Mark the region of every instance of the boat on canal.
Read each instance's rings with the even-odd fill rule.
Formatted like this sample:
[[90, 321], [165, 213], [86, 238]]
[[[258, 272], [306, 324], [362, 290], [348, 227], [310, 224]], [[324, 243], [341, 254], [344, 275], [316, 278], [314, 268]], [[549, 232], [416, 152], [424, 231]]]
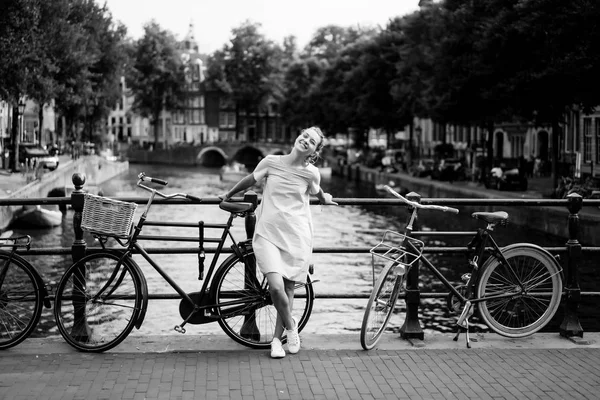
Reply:
[[243, 178], [249, 174], [248, 169], [242, 164], [238, 163], [234, 161], [234, 162], [221, 168], [220, 173], [220, 177], [221, 181], [229, 183], [236, 183]]
[[60, 225], [62, 222], [63, 214], [56, 205], [52, 206], [30, 205], [26, 205], [14, 214], [13, 220], [11, 225], [15, 227], [19, 227], [48, 228]]

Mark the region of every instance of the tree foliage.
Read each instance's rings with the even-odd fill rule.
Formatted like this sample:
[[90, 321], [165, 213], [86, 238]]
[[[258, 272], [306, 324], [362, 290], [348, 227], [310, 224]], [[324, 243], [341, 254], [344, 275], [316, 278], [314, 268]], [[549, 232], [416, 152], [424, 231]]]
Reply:
[[162, 29], [156, 22], [152, 21], [144, 26], [144, 35], [136, 44], [131, 67], [128, 71], [127, 80], [128, 86], [134, 96], [133, 109], [141, 115], [150, 119], [154, 127], [155, 143], [159, 144], [159, 134], [158, 125], [161, 111], [180, 107], [184, 96], [185, 86], [185, 75], [184, 70], [185, 66], [179, 54], [175, 37], [171, 32]]
[[[255, 113], [262, 108], [272, 96], [277, 95], [281, 92], [281, 76], [279, 72], [283, 55], [282, 49], [272, 41], [267, 39], [260, 31], [260, 24], [247, 21], [232, 30], [232, 39], [210, 58], [207, 74], [207, 80], [224, 94], [231, 97], [236, 105], [237, 121], [241, 111], [248, 113]], [[251, 136], [249, 140], [255, 140]]]

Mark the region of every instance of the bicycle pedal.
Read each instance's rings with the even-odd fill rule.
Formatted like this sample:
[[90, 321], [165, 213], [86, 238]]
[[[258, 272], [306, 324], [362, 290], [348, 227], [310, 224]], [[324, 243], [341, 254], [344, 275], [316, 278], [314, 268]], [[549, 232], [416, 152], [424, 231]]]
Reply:
[[184, 334], [186, 333], [186, 329], [181, 326], [176, 325], [174, 328], [175, 331], [179, 333]]

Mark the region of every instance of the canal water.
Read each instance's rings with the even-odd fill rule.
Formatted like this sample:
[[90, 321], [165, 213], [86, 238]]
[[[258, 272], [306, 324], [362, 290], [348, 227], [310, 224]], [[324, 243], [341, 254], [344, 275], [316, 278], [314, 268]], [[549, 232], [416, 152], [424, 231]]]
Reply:
[[[344, 206], [332, 207], [312, 206], [315, 236], [315, 247], [369, 247], [379, 242], [385, 230], [402, 231], [405, 221], [404, 214], [385, 206]], [[135, 186], [137, 174], [143, 171], [151, 176], [167, 180], [169, 184], [164, 192], [186, 192], [198, 197], [215, 197], [229, 189], [234, 184], [221, 182], [217, 169], [131, 164], [129, 171], [101, 186], [105, 196], [116, 197], [146, 197], [146, 193]], [[316, 294], [369, 294], [372, 287], [372, 260], [369, 254], [336, 254], [313, 254], [315, 289]], [[322, 299], [316, 299], [312, 317], [304, 330], [308, 333], [359, 333], [363, 314], [367, 299]], [[153, 205], [149, 220], [176, 221], [204, 221], [208, 223], [224, 223], [228, 215], [215, 205], [181, 205], [173, 206]], [[155, 300], [150, 302], [145, 322], [140, 330], [133, 330], [132, 335], [175, 334], [173, 327], [181, 322], [177, 300]], [[202, 283], [197, 280], [197, 256], [193, 254], [152, 256], [187, 292], [197, 291]], [[448, 314], [445, 298], [423, 299], [419, 318], [426, 333], [453, 331], [456, 317]], [[417, 230], [460, 231], [474, 231], [478, 223], [466, 212], [456, 215], [430, 211], [421, 214]], [[72, 210], [68, 210], [61, 226], [45, 230], [16, 230], [33, 236], [33, 247], [70, 247], [73, 241]], [[500, 246], [518, 242], [529, 242], [544, 246], [563, 246], [566, 240], [515, 226], [497, 229], [494, 236]], [[322, 186], [335, 197], [346, 198], [362, 197], [369, 198], [383, 197], [372, 185], [347, 181], [338, 177], [323, 179]], [[38, 256], [29, 258], [41, 272], [46, 282], [55, 285], [71, 260], [70, 256]], [[427, 256], [451, 281], [459, 281], [461, 275], [468, 270], [465, 256], [460, 254], [448, 255], [432, 254]], [[585, 331], [598, 331], [600, 313], [593, 298], [585, 298], [579, 310], [580, 320]], [[146, 275], [150, 293], [176, 293], [140, 256], [134, 256]], [[581, 274], [582, 290], [597, 290], [600, 277], [590, 254], [585, 254]], [[41, 337], [58, 334], [51, 310], [45, 310], [38, 329], [34, 336]], [[197, 236], [197, 229], [146, 227], [145, 234], [160, 235]], [[421, 266], [420, 284], [422, 292], [446, 292], [445, 288]], [[423, 238], [428, 246], [465, 246], [469, 238], [464, 237]], [[217, 323], [201, 325], [187, 325], [189, 334], [203, 334], [222, 333]], [[181, 243], [153, 241], [147, 243], [147, 247], [193, 247], [192, 243]], [[396, 313], [390, 321], [390, 330], [397, 331], [403, 323], [404, 313]], [[236, 221], [233, 232], [236, 239], [241, 240], [246, 236], [242, 219]], [[546, 331], [557, 331], [563, 315], [561, 307]], [[475, 322], [475, 330], [486, 331], [486, 327]], [[206, 236], [216, 237], [217, 233], [208, 231]], [[92, 238], [86, 234], [88, 246], [92, 244]], [[144, 207], [140, 205], [136, 213], [136, 218]], [[208, 254], [207, 267], [213, 255]]]

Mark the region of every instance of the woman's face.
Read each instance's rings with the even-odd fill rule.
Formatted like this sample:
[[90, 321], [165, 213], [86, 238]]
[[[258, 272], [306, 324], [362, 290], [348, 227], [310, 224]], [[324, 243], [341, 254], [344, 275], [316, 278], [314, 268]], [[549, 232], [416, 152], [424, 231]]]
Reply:
[[320, 135], [313, 129], [307, 129], [301, 133], [298, 137], [295, 142], [295, 147], [302, 152], [309, 155], [315, 152], [322, 139]]

